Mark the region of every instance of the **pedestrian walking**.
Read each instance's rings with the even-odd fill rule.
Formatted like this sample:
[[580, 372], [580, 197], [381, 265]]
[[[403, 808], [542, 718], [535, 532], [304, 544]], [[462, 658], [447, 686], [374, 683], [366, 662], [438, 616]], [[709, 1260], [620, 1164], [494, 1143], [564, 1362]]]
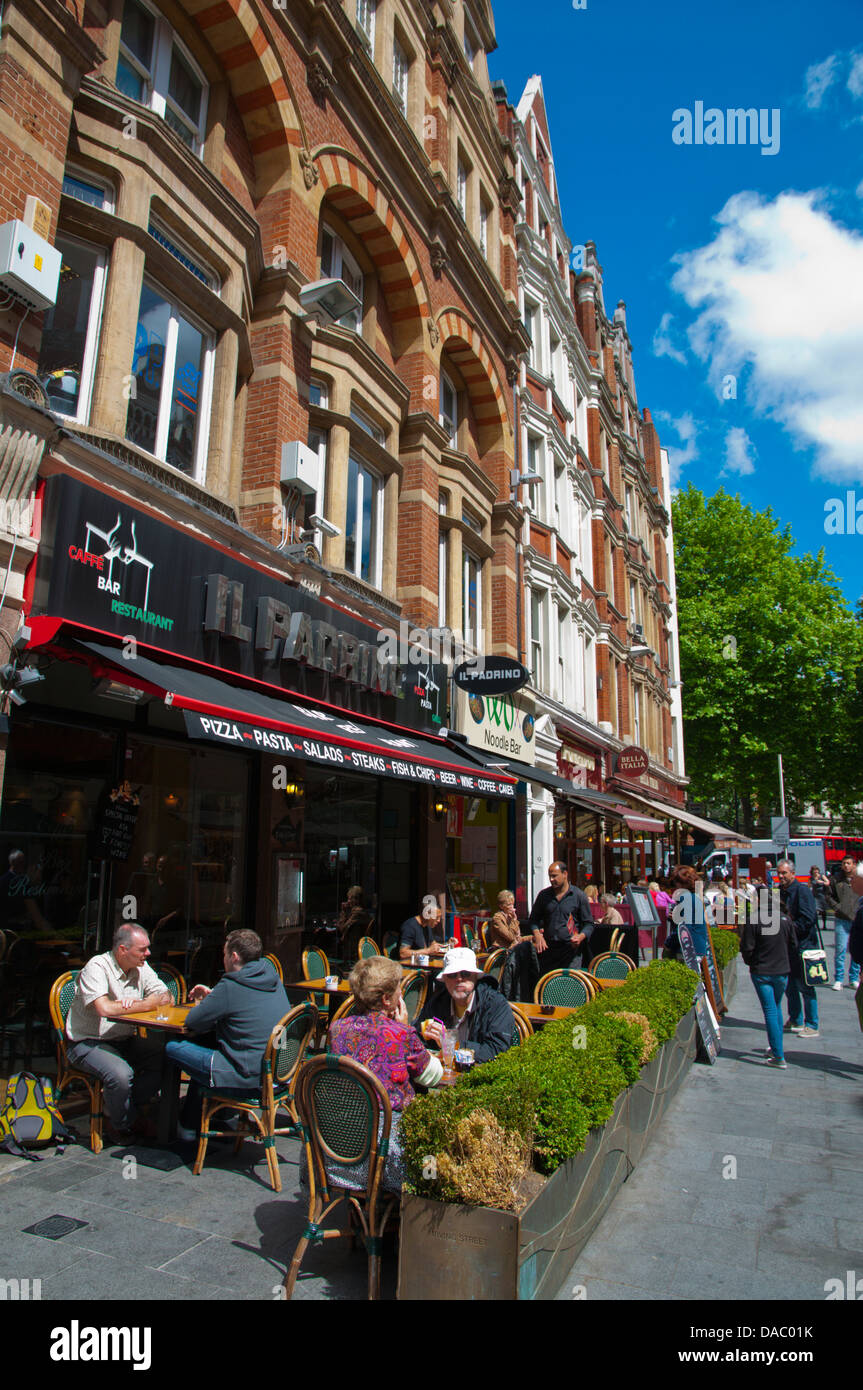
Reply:
[[790, 968], [786, 993], [789, 1016], [784, 1029], [805, 1038], [820, 1037], [818, 1005], [815, 987], [806, 982], [801, 952], [818, 946], [818, 923], [816, 902], [808, 886], [797, 881], [792, 862], [783, 859], [776, 867], [780, 885], [780, 909], [791, 919], [797, 946], [790, 954]]
[[[860, 890], [863, 886], [863, 880], [857, 876], [857, 864], [852, 856], [848, 855], [842, 859], [841, 871], [826, 890], [826, 903], [834, 913], [834, 990], [840, 990], [844, 987], [845, 961], [851, 925], [857, 911]], [[860, 965], [852, 959], [849, 968], [848, 988], [856, 989], [860, 981]]]
[[792, 954], [797, 948], [790, 919], [780, 912], [778, 932], [772, 914], [763, 917], [760, 909], [756, 907], [748, 914], [742, 930], [741, 953], [743, 959], [750, 969], [750, 975], [764, 1015], [768, 1041], [766, 1064], [779, 1069], [787, 1069], [787, 1063], [784, 1057], [782, 1011], [781, 1004], [789, 982]]

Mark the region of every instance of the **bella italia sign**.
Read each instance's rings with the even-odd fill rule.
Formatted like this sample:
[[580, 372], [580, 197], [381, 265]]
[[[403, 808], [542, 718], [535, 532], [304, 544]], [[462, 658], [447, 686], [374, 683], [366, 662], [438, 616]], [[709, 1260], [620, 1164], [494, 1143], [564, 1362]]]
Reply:
[[467, 738], [469, 743], [489, 754], [499, 754], [504, 758], [531, 764], [535, 763], [535, 720], [532, 709], [520, 694], [484, 695], [467, 695], [464, 691], [456, 690], [457, 727]]

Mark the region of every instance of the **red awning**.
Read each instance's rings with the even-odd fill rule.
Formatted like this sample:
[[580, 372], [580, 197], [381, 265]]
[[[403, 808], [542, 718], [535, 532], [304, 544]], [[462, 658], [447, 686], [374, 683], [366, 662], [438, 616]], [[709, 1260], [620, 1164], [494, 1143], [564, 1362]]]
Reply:
[[628, 812], [624, 817], [627, 826], [636, 832], [648, 834], [666, 834], [666, 824], [662, 821]]

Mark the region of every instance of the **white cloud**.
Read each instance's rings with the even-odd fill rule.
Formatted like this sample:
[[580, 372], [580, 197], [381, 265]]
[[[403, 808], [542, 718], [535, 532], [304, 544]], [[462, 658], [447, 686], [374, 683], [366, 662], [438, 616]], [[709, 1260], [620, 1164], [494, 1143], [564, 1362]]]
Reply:
[[863, 99], [863, 54], [854, 55], [851, 67], [847, 81], [847, 87], [852, 96], [856, 99]]
[[747, 477], [755, 472], [754, 447], [745, 429], [741, 427], [731, 427], [726, 435], [725, 450], [725, 465], [721, 471], [723, 476], [732, 473]]
[[718, 394], [722, 376], [748, 367], [745, 402], [752, 410], [771, 416], [788, 431], [796, 447], [814, 449], [816, 473], [835, 481], [857, 481], [863, 470], [863, 236], [834, 222], [815, 194], [783, 193], [771, 201], [749, 191], [731, 197], [716, 219], [719, 229], [711, 244], [676, 257], [679, 265], [671, 284], [698, 313], [688, 333], [695, 354], [709, 364], [709, 376]]
[[676, 418], [663, 411], [657, 411], [656, 416], [660, 423], [668, 425], [677, 436], [683, 447], [676, 447], [663, 440], [663, 445], [668, 448], [669, 466], [669, 478], [671, 487], [676, 488], [679, 483], [682, 470], [698, 458], [697, 435], [697, 426], [691, 413], [687, 412]]
[[658, 357], [666, 356], [685, 366], [686, 360], [684, 353], [673, 344], [669, 330], [674, 317], [669, 311], [663, 314], [654, 336], [652, 345], [654, 354]]
[[855, 191], [857, 197], [863, 200], [863, 180], [858, 185]]
[[805, 76], [806, 87], [805, 98], [806, 105], [811, 109], [820, 108], [826, 93], [838, 76], [839, 60], [839, 54], [833, 54], [819, 64], [813, 64], [807, 70]]

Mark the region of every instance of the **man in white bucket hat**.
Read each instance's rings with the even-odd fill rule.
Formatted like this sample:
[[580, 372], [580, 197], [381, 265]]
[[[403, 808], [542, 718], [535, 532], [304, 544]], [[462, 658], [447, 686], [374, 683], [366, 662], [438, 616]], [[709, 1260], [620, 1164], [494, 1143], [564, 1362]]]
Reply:
[[451, 948], [445, 955], [443, 966], [434, 988], [421, 1013], [418, 1025], [424, 1039], [442, 1045], [444, 1029], [456, 1032], [456, 1047], [471, 1050], [477, 1063], [489, 1060], [513, 1044], [515, 1025], [509, 1002], [499, 993], [496, 980], [479, 969], [474, 952], [468, 948]]

